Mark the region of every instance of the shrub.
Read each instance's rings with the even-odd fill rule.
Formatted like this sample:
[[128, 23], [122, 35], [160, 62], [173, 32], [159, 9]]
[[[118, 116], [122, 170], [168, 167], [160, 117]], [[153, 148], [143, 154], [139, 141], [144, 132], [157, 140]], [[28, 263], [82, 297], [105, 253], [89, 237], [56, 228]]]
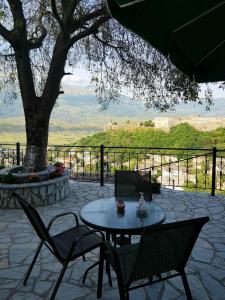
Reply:
[[5, 174], [1, 176], [1, 181], [2, 183], [6, 183], [11, 184], [16, 182], [16, 180], [15, 176], [11, 175], [13, 174], [9, 172], [10, 173]]

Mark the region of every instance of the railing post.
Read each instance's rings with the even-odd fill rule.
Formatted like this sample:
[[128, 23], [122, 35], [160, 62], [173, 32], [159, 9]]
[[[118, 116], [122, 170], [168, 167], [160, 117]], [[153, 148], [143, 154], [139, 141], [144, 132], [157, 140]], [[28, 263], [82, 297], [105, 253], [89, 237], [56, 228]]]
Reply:
[[20, 165], [20, 144], [18, 141], [16, 144], [16, 164], [19, 165]]
[[213, 147], [212, 152], [212, 183], [211, 192], [211, 196], [215, 196], [216, 182], [216, 164], [217, 148], [215, 147]]
[[104, 145], [100, 145], [100, 186], [104, 186]]

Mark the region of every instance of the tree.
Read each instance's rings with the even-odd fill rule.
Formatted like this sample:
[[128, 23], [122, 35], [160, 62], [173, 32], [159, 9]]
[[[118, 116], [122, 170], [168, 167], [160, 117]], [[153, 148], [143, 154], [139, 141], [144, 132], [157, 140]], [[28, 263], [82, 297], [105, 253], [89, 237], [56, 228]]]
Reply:
[[1, 85], [7, 93], [8, 99], [16, 96], [16, 82], [18, 78], [20, 92], [23, 104], [25, 118], [27, 141], [24, 168], [36, 171], [43, 169], [46, 165], [49, 123], [51, 112], [59, 95], [63, 92], [60, 85], [63, 77], [69, 73], [64, 70], [77, 65], [81, 62], [86, 65], [93, 75], [92, 79], [96, 86], [96, 93], [99, 101], [105, 108], [110, 101], [117, 101], [121, 90], [130, 91], [134, 98], [139, 98], [145, 102], [147, 108], [153, 107], [165, 110], [177, 103], [178, 99], [189, 100], [198, 99], [198, 93], [199, 87], [176, 69], [154, 49], [111, 19], [103, 1], [97, 0], [0, 0], [0, 30], [1, 42], [0, 67]]

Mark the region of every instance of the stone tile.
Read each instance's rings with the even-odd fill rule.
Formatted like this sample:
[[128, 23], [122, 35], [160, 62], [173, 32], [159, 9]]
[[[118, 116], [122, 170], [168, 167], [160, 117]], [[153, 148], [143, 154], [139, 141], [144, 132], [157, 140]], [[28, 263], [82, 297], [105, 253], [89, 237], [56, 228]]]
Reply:
[[4, 290], [0, 290], [0, 299], [5, 300], [3, 299], [7, 299], [8, 295], [9, 297], [10, 291], [9, 290], [3, 289]]
[[21, 266], [17, 267], [13, 267], [13, 264], [11, 268], [9, 268], [0, 270], [0, 279], [5, 279], [3, 278], [10, 279], [20, 279], [23, 275], [27, 269], [27, 267]]
[[23, 293], [19, 292], [15, 294], [11, 297], [10, 296], [10, 300], [32, 300], [30, 299], [35, 300], [41, 300], [42, 298], [37, 295], [36, 295], [32, 293]]
[[9, 250], [9, 260], [11, 264], [16, 263], [21, 263], [28, 257], [32, 257], [34, 254], [34, 250], [36, 249], [36, 245], [33, 245], [29, 243], [30, 244], [18, 244], [12, 245]]
[[[209, 215], [210, 221], [203, 229], [189, 260], [187, 268], [187, 275], [194, 300], [225, 300], [225, 217], [225, 196], [210, 197], [207, 193], [192, 193], [162, 189], [162, 193], [154, 196], [155, 201], [163, 207], [167, 213], [166, 223], [190, 218]], [[43, 247], [25, 288], [22, 283], [24, 276], [31, 261], [39, 241], [26, 217], [21, 209], [0, 209], [0, 299], [27, 300], [44, 300], [49, 298], [60, 271], [61, 266], [47, 249]], [[81, 282], [85, 269], [98, 259], [98, 250], [88, 255], [85, 263], [80, 259], [69, 265], [55, 299], [62, 300], [72, 299], [81, 300], [91, 300], [96, 299], [97, 281], [97, 267], [90, 271], [84, 286]], [[110, 184], [100, 187], [98, 183], [70, 181], [70, 195], [64, 200], [38, 209], [46, 224], [56, 214], [67, 211], [75, 211], [79, 216], [79, 209], [87, 203], [95, 199], [113, 196], [114, 192], [114, 186]], [[130, 300], [153, 300], [186, 299], [182, 283], [179, 277], [163, 283], [156, 284], [130, 292]], [[120, 300], [114, 271], [112, 272], [113, 280], [113, 287], [109, 286], [106, 274], [103, 281], [103, 300]], [[72, 224], [72, 220], [64, 219], [57, 221], [52, 232], [65, 229]], [[139, 240], [136, 236], [133, 241]]]
[[155, 283], [157, 284], [153, 284], [149, 286], [145, 287], [145, 293], [146, 291], [147, 299], [155, 300], [160, 299], [161, 299], [161, 298], [163, 291], [164, 284], [162, 283]]
[[43, 295], [50, 291], [52, 287], [54, 284], [52, 282], [46, 281], [39, 281], [39, 280], [35, 282], [34, 289], [34, 293], [38, 294], [39, 295]]
[[192, 257], [194, 260], [201, 261], [205, 262], [210, 264], [213, 258], [214, 251], [213, 250], [201, 247], [196, 247], [198, 246], [194, 247], [193, 251], [192, 252]]
[[210, 295], [207, 292], [199, 277], [198, 278], [197, 274], [195, 275], [191, 275], [187, 276], [188, 280], [188, 281], [193, 298], [197, 300], [204, 299], [204, 300], [208, 300], [210, 299]]
[[64, 283], [62, 283], [57, 293], [56, 300], [59, 299], [67, 299], [65, 300], [79, 299], [80, 297], [84, 297], [85, 295], [90, 294], [90, 292], [89, 288], [72, 284]]
[[164, 288], [161, 298], [161, 300], [173, 300], [177, 298], [177, 297], [181, 295], [181, 293], [176, 289], [172, 286], [170, 285], [166, 282], [164, 286]]
[[206, 272], [200, 272], [200, 276], [203, 283], [210, 296], [210, 299], [216, 300], [220, 300], [224, 299], [225, 291], [225, 286], [224, 286], [216, 280]]

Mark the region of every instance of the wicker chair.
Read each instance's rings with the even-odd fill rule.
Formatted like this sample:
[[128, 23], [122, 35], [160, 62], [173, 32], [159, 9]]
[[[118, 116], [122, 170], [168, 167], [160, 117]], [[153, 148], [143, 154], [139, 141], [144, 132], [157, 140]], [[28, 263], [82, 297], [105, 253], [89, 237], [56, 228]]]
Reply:
[[[118, 248], [114, 248], [107, 242], [103, 243], [101, 251], [100, 275], [102, 278], [103, 256], [107, 258], [116, 273], [121, 300], [129, 300], [129, 290], [131, 290], [177, 276], [181, 276], [186, 294], [187, 299], [191, 300], [192, 296], [184, 269], [201, 229], [205, 223], [209, 221], [208, 217], [194, 219], [167, 224], [158, 225], [142, 234], [140, 241], [140, 243], [125, 246]], [[134, 281], [147, 278], [148, 282], [130, 287]], [[102, 280], [99, 280], [98, 297], [101, 297], [102, 284]], [[163, 276], [161, 275], [171, 271], [176, 271], [175, 274]], [[161, 274], [160, 278], [153, 281], [153, 276], [156, 274]]]
[[149, 174], [141, 175], [138, 171], [118, 170], [115, 173], [115, 197], [129, 197], [139, 199], [140, 197], [140, 192], [143, 192], [146, 201], [152, 201], [151, 183], [149, 179]]
[[[53, 291], [50, 300], [54, 299], [58, 289], [68, 265], [70, 261], [82, 256], [85, 261], [85, 254], [96, 248], [100, 246], [105, 239], [103, 233], [95, 230], [91, 230], [87, 227], [83, 225], [79, 225], [78, 218], [76, 214], [72, 212], [68, 212], [57, 215], [50, 220], [47, 227], [44, 224], [41, 218], [36, 209], [35, 209], [18, 195], [14, 192], [12, 197], [16, 197], [41, 241], [34, 256], [31, 264], [26, 274], [23, 284], [25, 285], [29, 277], [40, 251], [43, 245], [44, 244], [63, 266]], [[54, 221], [60, 217], [66, 216], [70, 214], [75, 217], [76, 226], [68, 229], [58, 234], [51, 236], [49, 231]], [[99, 264], [99, 260], [85, 271], [83, 279], [83, 284], [87, 274], [90, 269]]]

